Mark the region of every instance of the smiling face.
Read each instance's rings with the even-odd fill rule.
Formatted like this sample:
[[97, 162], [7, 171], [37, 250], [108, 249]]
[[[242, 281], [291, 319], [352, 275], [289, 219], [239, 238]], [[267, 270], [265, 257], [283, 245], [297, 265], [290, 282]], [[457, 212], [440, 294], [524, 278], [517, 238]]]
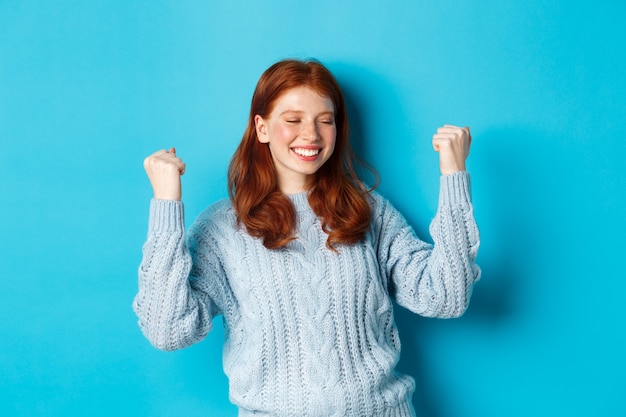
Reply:
[[321, 95], [311, 88], [303, 86], [288, 90], [275, 101], [271, 112], [266, 118], [256, 115], [254, 119], [258, 140], [262, 143], [268, 144], [277, 174], [279, 187], [284, 194], [291, 194], [305, 191], [309, 186], [314, 175], [331, 156], [334, 150], [336, 138], [335, 109], [331, 100]]

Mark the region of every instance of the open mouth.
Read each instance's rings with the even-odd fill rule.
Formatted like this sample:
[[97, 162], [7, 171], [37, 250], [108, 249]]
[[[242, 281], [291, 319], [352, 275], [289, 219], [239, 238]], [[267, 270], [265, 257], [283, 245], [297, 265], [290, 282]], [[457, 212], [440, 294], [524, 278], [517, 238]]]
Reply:
[[292, 148], [293, 152], [300, 156], [305, 157], [313, 157], [319, 154], [321, 150], [320, 148], [314, 149], [294, 148]]

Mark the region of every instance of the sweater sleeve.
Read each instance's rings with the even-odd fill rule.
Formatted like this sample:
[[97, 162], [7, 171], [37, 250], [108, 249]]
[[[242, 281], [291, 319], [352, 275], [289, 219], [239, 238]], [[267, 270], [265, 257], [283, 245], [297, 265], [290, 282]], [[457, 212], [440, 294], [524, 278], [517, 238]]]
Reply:
[[133, 303], [133, 308], [139, 319], [139, 326], [146, 337], [156, 348], [164, 350], [172, 350], [184, 348], [203, 339], [212, 328], [212, 317], [220, 312], [206, 287], [195, 285], [200, 280], [199, 272], [206, 271], [206, 267], [197, 264], [193, 252], [197, 252], [202, 246], [197, 233], [190, 229], [189, 245], [185, 240], [184, 221], [184, 211], [182, 201], [153, 200], [150, 204], [150, 215], [147, 239], [143, 247], [143, 257], [139, 269], [138, 292]]
[[475, 261], [479, 245], [479, 234], [474, 218], [470, 195], [470, 181], [468, 172], [459, 172], [441, 177], [441, 183], [438, 210], [430, 226], [430, 232], [434, 242], [433, 246], [419, 239], [403, 217], [386, 201], [382, 203], [381, 214], [381, 228], [379, 240], [379, 261], [395, 292], [396, 301], [404, 307], [418, 314], [429, 317], [448, 318], [461, 316], [467, 308], [473, 284], [480, 278], [480, 270]]

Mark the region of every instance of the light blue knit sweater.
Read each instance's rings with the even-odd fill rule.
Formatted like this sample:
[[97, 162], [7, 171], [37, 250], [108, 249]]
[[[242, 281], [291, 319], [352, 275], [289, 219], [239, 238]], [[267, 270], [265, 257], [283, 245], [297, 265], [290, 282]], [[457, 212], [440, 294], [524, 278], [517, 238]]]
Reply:
[[225, 329], [224, 369], [229, 379], [231, 401], [240, 408], [239, 416], [402, 417], [415, 415], [410, 401], [414, 386], [413, 379], [394, 370], [400, 354], [400, 343], [393, 317], [391, 295], [401, 305], [423, 316], [447, 318], [460, 316], [466, 309], [473, 284], [481, 273], [474, 262], [480, 242], [470, 199], [469, 176], [465, 171], [442, 177], [438, 211], [430, 227], [434, 246], [419, 240], [405, 220], [384, 198], [374, 192], [372, 226], [361, 244], [338, 246], [339, 254], [326, 249], [326, 236], [304, 193], [289, 196], [297, 211], [297, 239], [281, 250], [269, 250], [256, 238], [237, 228], [235, 213], [229, 201], [218, 202], [203, 212], [190, 229], [186, 242], [182, 202], [152, 200], [148, 235], [139, 272], [139, 290], [133, 305], [145, 336], [159, 349], [170, 350], [183, 348], [203, 339], [212, 328], [212, 318], [223, 313]]

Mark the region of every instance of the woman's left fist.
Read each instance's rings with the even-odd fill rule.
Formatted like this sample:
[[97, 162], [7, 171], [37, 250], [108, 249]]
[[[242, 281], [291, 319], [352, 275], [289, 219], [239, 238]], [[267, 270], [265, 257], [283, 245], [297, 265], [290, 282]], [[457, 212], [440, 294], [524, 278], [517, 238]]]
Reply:
[[447, 124], [437, 129], [439, 130], [433, 136], [432, 142], [434, 150], [439, 152], [441, 174], [446, 175], [465, 170], [465, 162], [469, 154], [469, 150], [472, 140], [469, 127], [463, 128]]

